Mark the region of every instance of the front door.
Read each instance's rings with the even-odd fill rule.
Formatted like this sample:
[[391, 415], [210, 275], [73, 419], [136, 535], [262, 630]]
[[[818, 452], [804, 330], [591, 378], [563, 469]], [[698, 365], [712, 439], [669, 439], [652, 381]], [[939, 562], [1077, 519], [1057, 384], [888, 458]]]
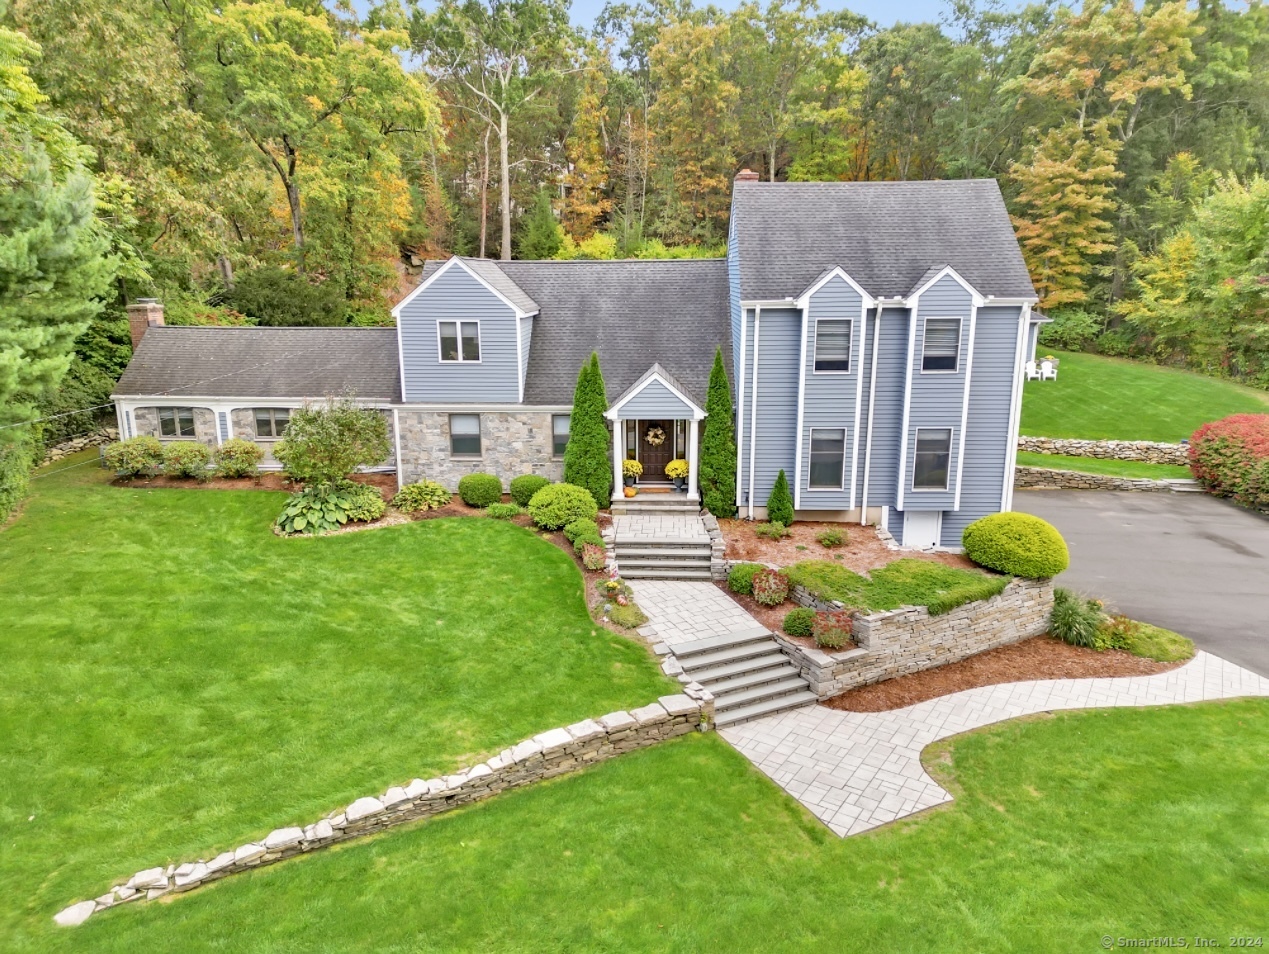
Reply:
[[665, 467], [673, 458], [673, 442], [674, 438], [673, 421], [638, 421], [639, 458], [643, 466], [642, 481], [666, 481]]

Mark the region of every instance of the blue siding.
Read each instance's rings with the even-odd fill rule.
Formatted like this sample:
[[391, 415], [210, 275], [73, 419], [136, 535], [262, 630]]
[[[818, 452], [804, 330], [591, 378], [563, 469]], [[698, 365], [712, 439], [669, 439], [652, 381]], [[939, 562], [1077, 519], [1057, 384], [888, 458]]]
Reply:
[[959, 548], [964, 527], [980, 517], [999, 511], [1006, 476], [1005, 471], [1011, 439], [1009, 415], [1014, 377], [1021, 371], [1013, 366], [1020, 316], [1020, 308], [982, 308], [978, 310], [974, 361], [972, 370], [959, 512], [944, 513], [940, 545]]
[[[809, 301], [805, 339], [801, 472], [798, 476], [799, 508], [811, 510], [844, 510], [850, 506], [852, 452], [856, 441], [855, 412], [860, 373], [863, 367], [861, 340], [864, 325], [861, 319], [862, 298], [850, 285], [840, 278], [833, 278], [815, 293]], [[842, 490], [809, 489], [811, 428], [841, 428], [847, 432]], [[814, 373], [816, 322], [820, 319], [846, 319], [851, 321], [850, 373]]]
[[[519, 368], [517, 362], [517, 324], [514, 311], [458, 265], [454, 265], [402, 309], [398, 320], [406, 402], [437, 403], [515, 403], [519, 401]], [[443, 320], [480, 320], [481, 363], [441, 363], [438, 357], [437, 322]]]
[[618, 419], [627, 420], [690, 419], [693, 414], [692, 408], [679, 398], [658, 380], [652, 379], [640, 391], [617, 411]]
[[[795, 308], [781, 309], [763, 308], [759, 325], [756, 428], [750, 418], [753, 395], [753, 312], [745, 315], [751, 343], [748, 349], [747, 390], [745, 408], [746, 433], [741, 454], [742, 490], [741, 499], [747, 507], [750, 492], [754, 506], [764, 507], [779, 470], [783, 469], [791, 480], [794, 472], [797, 424], [798, 372], [800, 349], [801, 311]], [[749, 486], [749, 450], [751, 440], [756, 444], [753, 487]]]
[[520, 377], [519, 382], [522, 391], [525, 384], [529, 359], [531, 338], [534, 318], [530, 315], [520, 319], [520, 345], [521, 349], [519, 373]]
[[[971, 295], [951, 277], [945, 277], [921, 295], [917, 305], [917, 327], [912, 359], [909, 422], [905, 445], [906, 462], [904, 475], [903, 504], [905, 510], [952, 510], [955, 493], [955, 464], [963, 436], [960, 432], [966, 374], [972, 305]], [[916, 433], [919, 428], [952, 428], [951, 462], [947, 491], [913, 491], [912, 486], [914, 468]], [[921, 362], [925, 318], [961, 318], [959, 368], [954, 372], [921, 372]]]
[[[909, 311], [897, 308], [888, 308], [882, 311], [880, 322], [874, 404], [874, 420], [872, 433], [870, 469], [867, 506], [895, 506], [905, 384], [905, 371], [908, 343]], [[860, 422], [862, 427], [860, 460], [863, 467], [867, 420]], [[871, 364], [866, 372], [871, 376]], [[865, 392], [865, 409], [868, 398]]]

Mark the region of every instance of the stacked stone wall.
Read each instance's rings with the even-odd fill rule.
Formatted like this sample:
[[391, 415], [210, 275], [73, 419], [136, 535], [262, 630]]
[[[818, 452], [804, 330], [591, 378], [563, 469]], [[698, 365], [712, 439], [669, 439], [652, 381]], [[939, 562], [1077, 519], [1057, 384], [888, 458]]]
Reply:
[[501, 478], [505, 489], [514, 477], [526, 474], [537, 474], [555, 482], [563, 480], [563, 460], [553, 456], [552, 413], [535, 411], [481, 412], [481, 454], [479, 458], [453, 457], [450, 452], [449, 413], [402, 410], [399, 414], [402, 483], [411, 483], [426, 479], [436, 481], [455, 493], [461, 477], [473, 473], [490, 473]]
[[[1131, 478], [1108, 475], [1092, 474], [1069, 470], [1020, 466], [1015, 468], [1014, 487], [1020, 489], [1051, 489], [1106, 490], [1145, 492], [1171, 492], [1175, 485], [1175, 481], [1144, 478]], [[1189, 484], [1187, 480], [1181, 477], [1180, 482]]]
[[1032, 436], [1019, 436], [1018, 443], [1019, 450], [1033, 453], [1147, 462], [1157, 464], [1188, 465], [1187, 446], [1183, 444], [1142, 441], [1064, 439]]

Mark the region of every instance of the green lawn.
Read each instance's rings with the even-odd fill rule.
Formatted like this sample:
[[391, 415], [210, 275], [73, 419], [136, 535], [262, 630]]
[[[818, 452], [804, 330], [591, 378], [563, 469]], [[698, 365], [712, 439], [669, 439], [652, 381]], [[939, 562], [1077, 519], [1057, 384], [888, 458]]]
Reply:
[[1052, 352], [1061, 359], [1057, 381], [1029, 381], [1025, 383], [1021, 430], [1022, 434], [1066, 438], [1147, 440], [1175, 442], [1189, 437], [1199, 425], [1238, 412], [1269, 413], [1269, 394], [1207, 376], [1131, 361], [1076, 353]]
[[1051, 455], [1019, 451], [1016, 463], [1020, 466], [1040, 467], [1132, 478], [1168, 479], [1193, 477], [1187, 466], [1148, 463], [1139, 461], [1128, 461], [1060, 455]]
[[1269, 933], [1269, 812], [1263, 792], [1269, 755], [1269, 700], [1144, 710], [1092, 711], [1006, 723], [938, 745], [925, 753], [957, 797], [951, 805], [864, 836], [835, 838], [715, 736], [690, 736], [410, 828], [235, 878], [168, 903], [113, 910], [72, 931], [41, 930], [42, 950], [112, 952], [207, 950], [255, 952], [708, 952], [1046, 952], [1101, 951], [1100, 938], [1196, 934], [1219, 938]]
[[31, 936], [43, 937], [51, 914], [72, 900], [94, 896], [140, 867], [222, 851], [284, 824], [304, 822], [390, 784], [449, 771], [545, 729], [649, 701], [673, 689], [644, 647], [592, 625], [583, 601], [583, 580], [571, 558], [529, 531], [497, 520], [448, 519], [317, 539], [280, 539], [269, 531], [285, 495], [265, 492], [124, 489], [108, 486], [97, 467], [80, 467], [36, 479], [23, 515], [0, 534], [0, 897], [0, 951], [22, 950]]
[[802, 585], [819, 598], [839, 601], [852, 608], [877, 611], [897, 609], [902, 606], [926, 606], [936, 615], [972, 601], [989, 598], [1000, 593], [1009, 582], [1010, 577], [960, 569], [934, 561], [906, 558], [872, 570], [867, 577], [829, 561], [809, 560], [787, 567], [785, 571], [793, 583]]

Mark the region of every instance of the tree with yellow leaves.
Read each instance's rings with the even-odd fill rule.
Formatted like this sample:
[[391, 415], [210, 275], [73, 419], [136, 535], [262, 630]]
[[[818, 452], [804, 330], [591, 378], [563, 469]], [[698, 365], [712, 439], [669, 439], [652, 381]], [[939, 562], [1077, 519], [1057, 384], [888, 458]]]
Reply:
[[562, 223], [567, 233], [579, 240], [589, 238], [612, 207], [612, 201], [607, 195], [608, 175], [603, 141], [605, 116], [604, 99], [607, 93], [606, 73], [593, 60], [582, 76], [571, 129], [564, 145], [568, 164], [564, 180], [566, 190], [562, 212]]

